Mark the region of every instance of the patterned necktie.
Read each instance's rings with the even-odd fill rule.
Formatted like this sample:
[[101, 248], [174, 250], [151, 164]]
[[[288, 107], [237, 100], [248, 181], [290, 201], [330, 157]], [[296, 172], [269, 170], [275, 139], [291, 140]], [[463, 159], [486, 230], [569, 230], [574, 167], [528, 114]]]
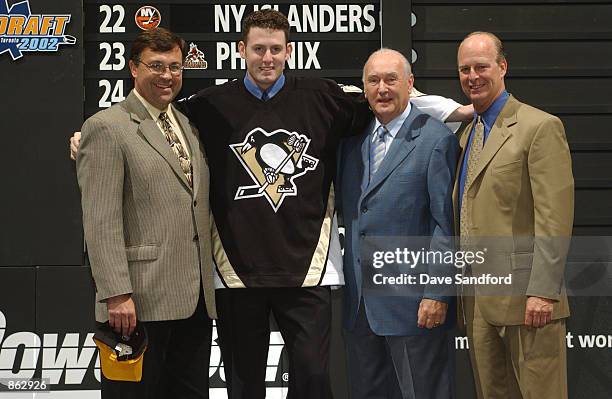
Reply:
[[383, 160], [385, 155], [385, 136], [388, 132], [384, 125], [380, 125], [374, 134], [374, 138], [371, 144], [370, 153], [370, 180], [374, 174], [375, 174]]
[[192, 165], [188, 155], [173, 129], [168, 116], [166, 112], [161, 112], [159, 117], [166, 139], [174, 153], [178, 158], [181, 168], [186, 177], [190, 187], [193, 187], [192, 172]]
[[269, 98], [268, 92], [266, 91], [264, 91], [261, 96], [261, 100], [263, 101], [267, 101]]
[[469, 148], [469, 157], [467, 161], [467, 168], [464, 188], [462, 197], [460, 213], [460, 232], [461, 236], [468, 237], [468, 208], [466, 205], [467, 193], [470, 185], [476, 176], [476, 169], [478, 165], [484, 143], [484, 125], [480, 116], [479, 115], [475, 126], [471, 144]]

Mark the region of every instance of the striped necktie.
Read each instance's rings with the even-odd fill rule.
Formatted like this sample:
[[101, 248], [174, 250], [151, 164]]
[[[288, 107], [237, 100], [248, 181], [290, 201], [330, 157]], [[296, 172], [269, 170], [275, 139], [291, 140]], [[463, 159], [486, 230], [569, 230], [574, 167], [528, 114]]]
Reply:
[[470, 147], [469, 148], [469, 157], [467, 161], [467, 168], [464, 188], [461, 200], [460, 219], [460, 232], [461, 236], [468, 237], [468, 224], [467, 222], [470, 215], [466, 203], [468, 189], [476, 176], [476, 169], [478, 165], [484, 143], [484, 125], [480, 116], [478, 116], [474, 130]]
[[375, 174], [383, 160], [385, 155], [385, 135], [389, 133], [384, 125], [380, 125], [376, 131], [375, 131], [373, 140], [371, 144], [370, 153], [370, 179]]
[[182, 170], [185, 175], [190, 187], [193, 187], [192, 170], [191, 162], [188, 155], [178, 137], [172, 127], [169, 117], [166, 112], [161, 112], [159, 117], [166, 139], [172, 150], [178, 158]]

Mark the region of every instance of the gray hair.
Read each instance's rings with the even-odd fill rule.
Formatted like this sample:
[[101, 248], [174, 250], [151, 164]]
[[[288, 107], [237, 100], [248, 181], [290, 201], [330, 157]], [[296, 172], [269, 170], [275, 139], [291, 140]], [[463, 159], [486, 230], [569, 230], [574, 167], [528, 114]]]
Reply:
[[402, 62], [404, 67], [404, 71], [408, 77], [412, 75], [412, 71], [410, 63], [406, 57], [400, 52], [396, 50], [388, 48], [383, 47], [373, 52], [368, 58], [365, 63], [363, 67], [362, 80], [365, 84], [365, 68], [368, 63], [372, 58], [376, 56], [385, 54], [398, 56]]

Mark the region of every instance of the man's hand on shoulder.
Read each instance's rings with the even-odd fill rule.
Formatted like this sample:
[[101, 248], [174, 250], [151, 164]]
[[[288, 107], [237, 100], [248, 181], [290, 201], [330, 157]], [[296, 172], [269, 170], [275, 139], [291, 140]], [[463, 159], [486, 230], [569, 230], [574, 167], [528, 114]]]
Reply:
[[424, 328], [431, 329], [444, 324], [448, 307], [448, 304], [444, 302], [431, 299], [423, 298], [420, 303], [418, 314], [417, 324], [419, 328]]
[[131, 294], [124, 294], [109, 298], [106, 300], [108, 312], [109, 323], [115, 332], [119, 333], [123, 336], [130, 337], [135, 328], [137, 319], [135, 305], [131, 298]]
[[79, 144], [80, 146], [81, 132], [76, 131], [70, 139], [69, 141], [70, 145], [70, 157], [72, 160], [76, 160], [76, 156], [78, 151]]
[[540, 328], [551, 322], [553, 309], [553, 304], [555, 301], [550, 299], [532, 296], [533, 297], [528, 297], [526, 304], [525, 316], [525, 320], [524, 324], [529, 327]]

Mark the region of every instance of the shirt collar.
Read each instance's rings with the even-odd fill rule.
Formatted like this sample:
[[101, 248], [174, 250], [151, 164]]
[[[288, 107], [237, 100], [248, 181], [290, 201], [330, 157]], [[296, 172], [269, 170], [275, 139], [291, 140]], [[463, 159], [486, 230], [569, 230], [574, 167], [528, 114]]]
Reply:
[[141, 102], [144, 106], [154, 121], [158, 121], [157, 120], [162, 112], [167, 112], [168, 114], [172, 114], [171, 104], [164, 110], [160, 110], [151, 104], [139, 94], [137, 90], [134, 87], [134, 92], [136, 96]]
[[263, 90], [252, 81], [249, 77], [247, 72], [244, 78], [244, 84], [247, 90], [254, 96], [259, 99], [262, 99], [263, 91], [267, 92], [268, 99], [270, 99], [276, 95], [283, 87], [285, 82], [285, 77], [282, 73], [279, 78], [275, 81], [273, 85], [268, 88], [267, 90]]
[[[410, 113], [411, 109], [411, 105], [409, 101], [404, 111], [398, 116], [385, 125], [391, 139], [394, 139]], [[381, 124], [376, 118], [373, 132], [375, 132]]]
[[[480, 115], [486, 127], [490, 129], [494, 123], [509, 97], [509, 94], [505, 89], [494, 101], [489, 108]], [[475, 120], [478, 116], [478, 113], [474, 113]]]

